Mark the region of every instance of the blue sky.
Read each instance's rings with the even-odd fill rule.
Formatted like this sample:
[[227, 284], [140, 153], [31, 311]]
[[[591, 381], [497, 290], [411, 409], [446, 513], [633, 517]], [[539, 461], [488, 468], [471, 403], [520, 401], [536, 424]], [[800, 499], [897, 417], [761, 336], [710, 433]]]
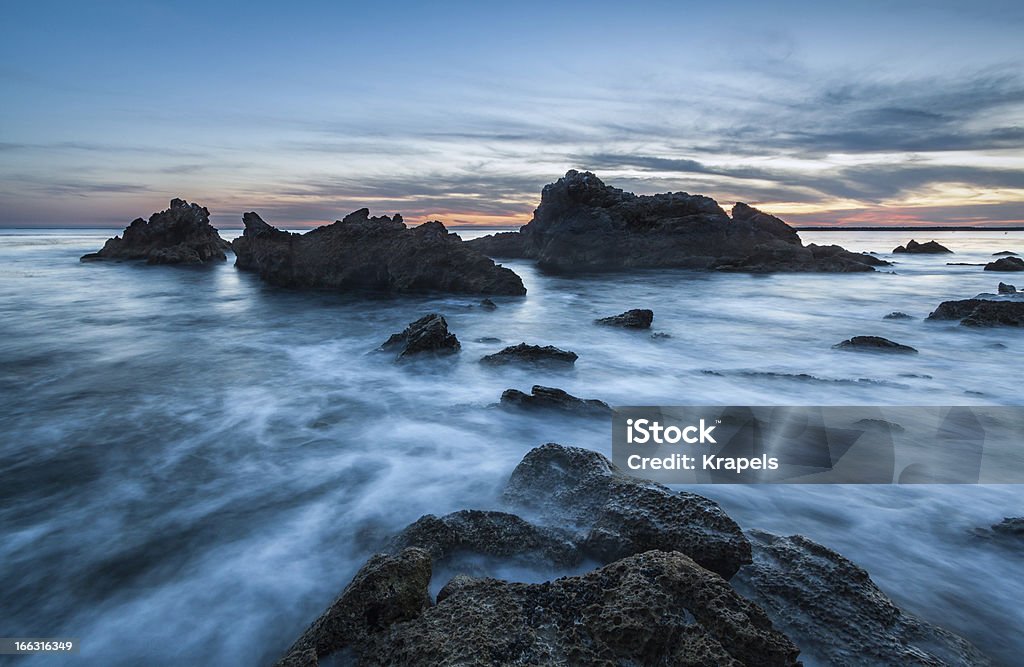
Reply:
[[219, 227], [238, 227], [242, 211], [257, 210], [270, 222], [289, 227], [333, 221], [358, 208], [456, 224], [526, 223], [543, 187], [570, 168], [590, 169], [612, 184], [642, 193], [681, 190], [713, 196], [725, 205], [745, 200], [799, 224], [1024, 223], [1024, 4], [1018, 2], [700, 3], [417, 3], [105, 2], [6, 3], [0, 34], [0, 226], [117, 226], [165, 207], [174, 195], [209, 206]]

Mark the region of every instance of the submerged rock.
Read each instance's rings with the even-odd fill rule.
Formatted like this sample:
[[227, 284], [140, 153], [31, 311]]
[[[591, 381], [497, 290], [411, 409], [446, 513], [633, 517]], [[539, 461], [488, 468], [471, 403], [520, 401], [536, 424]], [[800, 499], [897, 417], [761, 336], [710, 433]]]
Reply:
[[489, 310], [493, 310], [497, 309], [497, 305], [490, 299], [486, 298], [481, 300], [479, 304], [482, 309]]
[[507, 347], [496, 353], [484, 356], [480, 362], [491, 365], [502, 365], [512, 363], [522, 363], [546, 365], [573, 365], [578, 358], [576, 353], [551, 346], [530, 345], [524, 342], [517, 345]]
[[991, 530], [995, 533], [1001, 536], [1019, 538], [1024, 539], [1024, 517], [1008, 517], [1003, 519], [1000, 523], [991, 526]]
[[674, 493], [665, 486], [626, 475], [598, 452], [550, 443], [529, 451], [512, 474], [502, 496], [510, 505], [535, 511], [557, 525], [575, 524], [582, 532], [580, 543], [584, 554], [601, 562], [607, 562], [653, 549], [683, 552], [704, 567], [728, 579], [750, 559], [750, 546], [737, 525], [716, 503], [704, 497], [686, 492]]
[[885, 315], [883, 319], [892, 320], [911, 320], [916, 318], [906, 313], [899, 311], [893, 311], [886, 315]]
[[226, 261], [225, 252], [230, 246], [209, 223], [209, 211], [204, 207], [175, 198], [171, 200], [169, 209], [153, 214], [148, 221], [141, 218], [134, 220], [121, 235], [108, 239], [100, 251], [82, 256], [81, 261], [90, 261], [108, 259], [144, 259], [150, 264], [199, 264], [213, 260]]
[[865, 665], [916, 665], [929, 667], [947, 665], [990, 665], [990, 660], [963, 638], [903, 612], [871, 580], [867, 572], [839, 554], [802, 536], [781, 537], [760, 531], [749, 531], [753, 547], [753, 563], [742, 568], [732, 582], [738, 591], [764, 609], [774, 624], [799, 646], [806, 660], [812, 663], [842, 666]]
[[646, 329], [650, 329], [654, 316], [653, 311], [649, 309], [632, 309], [618, 315], [596, 319], [595, 323], [602, 325], [613, 326], [625, 328]]
[[508, 232], [474, 239], [466, 243], [491, 256], [532, 258], [544, 270], [561, 273], [626, 270], [636, 268], [685, 268], [759, 272], [778, 271], [869, 271], [888, 262], [835, 247], [804, 246], [795, 230], [780, 219], [741, 203], [734, 206], [731, 217], [711, 198], [679, 192], [640, 196], [606, 185], [592, 173], [570, 170], [555, 183], [545, 186], [532, 220], [517, 232]]
[[486, 578], [455, 577], [439, 592], [437, 604], [409, 622], [392, 625], [387, 632], [371, 636], [360, 652], [361, 664], [400, 667], [416, 665], [478, 666], [507, 665], [665, 665], [794, 666], [799, 651], [787, 637], [775, 630], [763, 611], [735, 593], [723, 579], [705, 570], [684, 555], [650, 550], [582, 575], [537, 584], [515, 583]]
[[511, 407], [531, 409], [545, 409], [584, 414], [609, 415], [611, 410], [607, 403], [594, 399], [581, 399], [568, 393], [561, 389], [534, 385], [530, 395], [516, 389], [507, 389], [502, 393], [500, 401], [503, 407]]
[[868, 351], [892, 353], [917, 354], [918, 352], [915, 348], [897, 343], [886, 338], [875, 336], [855, 336], [850, 339], [845, 340], [833, 346], [834, 349], [853, 351]]
[[924, 243], [919, 243], [912, 239], [904, 246], [902, 245], [895, 248], [892, 253], [929, 254], [951, 254], [954, 252], [934, 240]]
[[927, 320], [960, 320], [961, 325], [977, 327], [998, 326], [1024, 326], [1024, 301], [996, 301], [976, 298], [942, 302], [937, 309], [928, 316]]
[[988, 271], [1011, 272], [1024, 271], [1024, 259], [1017, 257], [1004, 257], [993, 262], [986, 264], [984, 270]]
[[255, 213], [246, 213], [243, 217], [245, 232], [231, 244], [237, 256], [236, 264], [240, 269], [255, 271], [267, 282], [284, 287], [397, 292], [441, 291], [453, 293], [523, 295], [526, 291], [519, 276], [466, 245], [457, 234], [449, 233], [441, 222], [433, 221], [408, 229], [399, 215], [370, 218], [368, 209], [361, 209], [330, 225], [320, 227], [304, 234], [295, 234], [279, 230], [266, 223]]
[[1017, 293], [1017, 288], [1013, 285], [1008, 284], [1001, 282], [998, 285], [998, 294], [1012, 294]]
[[431, 313], [411, 323], [401, 332], [392, 334], [386, 342], [380, 346], [382, 350], [400, 349], [399, 358], [405, 358], [426, 353], [437, 355], [444, 355], [456, 353], [460, 350], [461, 345], [456, 336], [449, 331], [446, 319], [441, 314]]

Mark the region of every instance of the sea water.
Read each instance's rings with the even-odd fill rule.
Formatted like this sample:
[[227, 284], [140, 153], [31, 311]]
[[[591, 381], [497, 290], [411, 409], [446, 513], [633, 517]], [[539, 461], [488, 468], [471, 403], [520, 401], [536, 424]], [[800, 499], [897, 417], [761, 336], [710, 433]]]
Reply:
[[[498, 494], [513, 467], [530, 448], [551, 440], [610, 453], [610, 431], [606, 422], [496, 409], [502, 390], [543, 384], [613, 404], [936, 405], [1019, 405], [1024, 338], [1019, 328], [974, 329], [922, 319], [943, 300], [973, 297], [1024, 275], [986, 272], [979, 266], [947, 266], [947, 262], [985, 263], [1000, 250], [1024, 251], [1024, 233], [991, 232], [924, 233], [957, 251], [954, 255], [888, 255], [911, 234], [874, 232], [803, 233], [806, 242], [831, 243], [897, 260], [892, 273], [752, 275], [662, 271], [575, 277], [544, 276], [528, 261], [503, 262], [522, 276], [529, 293], [525, 298], [496, 298], [493, 312], [467, 296], [361, 297], [273, 288], [226, 262], [198, 269], [125, 262], [78, 263], [116, 230], [7, 230], [0, 240], [0, 635], [81, 638], [80, 665], [269, 664], [327, 606], [384, 538], [425, 513], [499, 507]], [[743, 527], [808, 535], [865, 567], [879, 586], [906, 610], [963, 635], [1005, 665], [1024, 653], [1024, 561], [1018, 551], [978, 537], [974, 530], [1024, 512], [1024, 492], [1015, 486], [717, 486], [692, 489], [718, 500]], [[430, 311], [444, 314], [463, 347], [453, 358], [398, 364], [376, 349], [390, 334]], [[580, 357], [572, 370], [496, 368], [478, 364], [480, 356], [523, 341], [574, 350]], [[880, 335], [921, 350], [914, 356], [836, 352], [831, 345], [855, 335]], [[651, 333], [595, 326], [592, 320], [631, 308], [654, 309]], [[561, 572], [508, 570], [497, 574], [540, 581]], [[883, 320], [894, 309], [911, 314], [914, 320]], [[52, 658], [18, 658], [23, 665], [53, 664]]]

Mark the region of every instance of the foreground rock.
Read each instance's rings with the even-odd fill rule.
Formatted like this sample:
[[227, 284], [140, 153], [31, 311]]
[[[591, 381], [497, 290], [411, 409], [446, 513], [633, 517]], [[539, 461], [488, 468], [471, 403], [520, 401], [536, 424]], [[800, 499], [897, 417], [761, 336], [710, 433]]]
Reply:
[[526, 291], [519, 276], [469, 247], [455, 234], [449, 233], [441, 222], [428, 222], [413, 228], [407, 228], [400, 215], [370, 218], [368, 209], [361, 209], [330, 225], [323, 226], [302, 235], [279, 230], [266, 223], [254, 212], [243, 215], [245, 230], [231, 245], [237, 255], [236, 265], [241, 269], [255, 271], [267, 282], [285, 287], [396, 292], [440, 291], [453, 293], [523, 295]]
[[961, 325], [977, 327], [1000, 326], [1024, 326], [1024, 301], [996, 301], [976, 298], [942, 302], [937, 309], [928, 316], [927, 320], [960, 320]]
[[732, 583], [741, 593], [764, 609], [775, 625], [799, 646], [805, 659], [814, 664], [845, 665], [915, 665], [931, 667], [945, 665], [990, 665], [989, 659], [961, 637], [909, 615], [896, 606], [871, 580], [867, 572], [839, 554], [802, 536], [781, 537], [752, 530], [749, 535], [753, 544], [753, 563], [742, 568]]
[[595, 323], [602, 325], [626, 328], [643, 329], [649, 329], [653, 321], [654, 315], [652, 310], [646, 309], [632, 309], [618, 315], [596, 319]]
[[568, 393], [561, 389], [534, 385], [530, 395], [516, 389], [507, 389], [502, 393], [500, 402], [503, 407], [510, 407], [528, 409], [555, 410], [585, 415], [606, 415], [611, 413], [611, 409], [606, 402], [594, 399], [581, 399]]
[[563, 665], [727, 665], [792, 666], [799, 652], [790, 640], [774, 629], [764, 612], [735, 593], [726, 582], [681, 554], [652, 551], [616, 562], [581, 576], [568, 577], [541, 584], [526, 584], [460, 576], [453, 579], [439, 592], [437, 604], [409, 622], [392, 625], [387, 631], [371, 636], [361, 652], [361, 664], [395, 667], [410, 665]]
[[1014, 285], [1006, 284], [1001, 281], [998, 285], [998, 294], [1012, 294], [1017, 293], [1017, 289]]
[[904, 246], [902, 245], [895, 248], [892, 253], [929, 254], [952, 254], [952, 251], [933, 240], [925, 243], [919, 243], [912, 239]]
[[915, 348], [897, 343], [886, 338], [875, 336], [855, 336], [850, 339], [845, 340], [833, 346], [833, 349], [852, 351], [863, 351], [893, 353], [912, 354], [917, 354], [918, 352]]
[[435, 356], [453, 354], [460, 350], [461, 345], [456, 336], [449, 331], [447, 323], [444, 317], [433, 312], [413, 322], [400, 333], [392, 334], [386, 342], [381, 346], [381, 350], [400, 350], [398, 358], [407, 358], [418, 355], [431, 354]]
[[496, 353], [482, 357], [481, 362], [490, 365], [503, 365], [513, 363], [562, 366], [573, 365], [578, 358], [576, 353], [551, 346], [544, 346], [530, 345], [524, 342], [517, 345], [507, 347]]
[[471, 240], [467, 244], [491, 256], [532, 258], [544, 270], [561, 273], [626, 270], [636, 268], [668, 268], [709, 269], [756, 272], [787, 271], [822, 271], [835, 272], [868, 271], [887, 262], [866, 255], [848, 252], [837, 246], [804, 246], [795, 230], [781, 220], [744, 204], [734, 206], [731, 218], [712, 198], [675, 192], [641, 197], [606, 185], [593, 173], [570, 170], [566, 175], [543, 189], [540, 203], [531, 221], [517, 232], [502, 233]]
[[131, 223], [121, 235], [108, 239], [100, 251], [84, 255], [80, 261], [90, 261], [108, 259], [144, 259], [150, 264], [199, 264], [215, 260], [226, 261], [225, 251], [231, 247], [209, 223], [209, 211], [204, 207], [175, 198], [171, 200], [169, 209], [153, 214], [148, 221], [138, 218]]
[[550, 443], [530, 451], [512, 473], [504, 493], [505, 500], [513, 506], [536, 512], [557, 525], [575, 524], [581, 532], [579, 543], [584, 554], [601, 562], [607, 562], [653, 549], [680, 551], [704, 567], [728, 579], [744, 564], [750, 562], [750, 545], [735, 522], [713, 501], [698, 495], [684, 492], [674, 493], [665, 486], [625, 475], [601, 454], [589, 450]]
[[984, 270], [988, 271], [1011, 272], [1024, 271], [1024, 259], [1017, 257], [1003, 257], [993, 262], [986, 264]]

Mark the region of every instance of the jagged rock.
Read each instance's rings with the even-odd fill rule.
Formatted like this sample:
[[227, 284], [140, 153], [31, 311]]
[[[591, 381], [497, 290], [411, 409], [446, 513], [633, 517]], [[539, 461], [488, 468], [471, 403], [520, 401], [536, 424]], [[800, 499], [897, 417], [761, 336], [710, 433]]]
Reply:
[[764, 612], [735, 593], [724, 580], [697, 565], [683, 554], [649, 551], [584, 574], [538, 584], [512, 583], [493, 579], [456, 576], [439, 592], [437, 604], [410, 622], [392, 625], [388, 632], [372, 636], [360, 652], [361, 664], [394, 667], [434, 665], [439, 667], [509, 665], [595, 666], [600, 665], [647, 665], [794, 666], [799, 651], [788, 638], [774, 629]]
[[392, 624], [413, 619], [432, 604], [428, 589], [432, 573], [430, 553], [422, 549], [408, 548], [395, 555], [377, 554], [366, 562], [343, 592], [291, 647], [276, 667], [306, 664], [300, 661], [309, 658], [311, 652], [320, 657], [330, 654], [347, 647], [357, 646], [371, 635], [387, 628]]
[[231, 244], [237, 256], [236, 265], [241, 269], [255, 271], [265, 280], [275, 285], [300, 288], [320, 288], [398, 292], [440, 291], [453, 293], [523, 295], [526, 291], [519, 276], [466, 245], [456, 234], [449, 233], [441, 222], [433, 221], [408, 229], [399, 215], [370, 218], [368, 209], [361, 209], [330, 225], [323, 226], [304, 234], [294, 234], [279, 230], [266, 223], [255, 213], [246, 213], [243, 217], [245, 232]]
[[482, 363], [493, 365], [502, 365], [510, 363], [528, 363], [546, 365], [573, 365], [578, 358], [576, 353], [560, 349], [553, 346], [544, 346], [530, 345], [524, 342], [517, 345], [507, 347], [496, 353], [484, 356], [481, 360]]
[[1017, 288], [1013, 285], [1008, 284], [1001, 282], [998, 285], [998, 294], [1012, 294], [1017, 293]]
[[497, 309], [497, 305], [490, 299], [486, 298], [480, 301], [480, 307], [486, 310], [493, 310]]
[[995, 326], [1024, 326], [1024, 302], [1018, 301], [995, 301], [977, 298], [942, 302], [936, 310], [931, 313], [927, 319], [932, 320], [961, 320], [961, 325], [978, 327]]
[[582, 529], [581, 548], [585, 554], [601, 562], [607, 562], [653, 549], [681, 551], [705, 567], [728, 579], [744, 564], [750, 562], [750, 547], [738, 526], [717, 504], [707, 498], [686, 492], [674, 493], [665, 486], [625, 475], [601, 454], [589, 450], [550, 443], [529, 451], [512, 474], [502, 497], [511, 505], [529, 509], [559, 525], [571, 522]]
[[1017, 253], [1010, 251], [1002, 251], [994, 253], [993, 252], [993, 256], [1017, 256]]
[[916, 318], [906, 313], [899, 311], [893, 311], [886, 315], [885, 315], [883, 319], [892, 320], [911, 320]]
[[610, 414], [611, 410], [607, 403], [594, 399], [581, 399], [568, 393], [561, 389], [534, 385], [530, 395], [516, 389], [507, 389], [502, 393], [500, 401], [502, 406], [531, 409], [546, 409], [585, 414], [605, 415]]
[[995, 533], [1001, 536], [1019, 538], [1024, 539], [1024, 517], [1008, 517], [1003, 519], [1000, 523], [991, 526], [991, 530]]
[[902, 245], [895, 248], [892, 253], [930, 254], [952, 254], [952, 251], [933, 240], [925, 243], [919, 243], [912, 239], [904, 246]]
[[712, 198], [675, 192], [641, 197], [607, 185], [592, 173], [570, 170], [566, 175], [543, 189], [540, 203], [531, 221], [518, 231], [476, 238], [467, 244], [495, 257], [519, 257], [536, 259], [541, 269], [563, 273], [673, 267], [741, 271], [872, 271], [872, 266], [888, 262], [835, 247], [804, 246], [795, 230], [781, 220], [741, 203], [734, 206], [731, 218]]
[[1019, 257], [1004, 257], [993, 262], [986, 264], [984, 270], [989, 271], [1011, 272], [1024, 271], [1024, 260]]
[[918, 352], [915, 348], [897, 343], [888, 339], [876, 336], [855, 336], [850, 339], [845, 340], [833, 346], [834, 349], [853, 351], [868, 351], [892, 353], [917, 354]]
[[461, 345], [456, 336], [449, 332], [447, 322], [443, 316], [433, 312], [409, 324], [406, 329], [399, 333], [392, 334], [386, 342], [381, 346], [382, 351], [401, 348], [398, 358], [405, 358], [426, 353], [437, 355], [444, 355], [456, 353], [460, 350]]
[[122, 235], [108, 239], [100, 251], [82, 256], [81, 261], [92, 261], [106, 259], [145, 259], [150, 264], [199, 264], [213, 260], [226, 260], [225, 252], [230, 246], [209, 223], [209, 211], [204, 207], [174, 198], [167, 210], [153, 214], [147, 221], [139, 217], [126, 227]]
[[398, 551], [410, 547], [419, 547], [429, 552], [435, 562], [443, 562], [461, 553], [467, 553], [515, 559], [534, 564], [539, 556], [555, 565], [570, 566], [579, 563], [581, 556], [570, 535], [557, 529], [536, 526], [513, 514], [497, 511], [463, 510], [445, 516], [425, 515], [405, 529], [392, 540], [391, 547]]
[[944, 665], [990, 665], [990, 660], [963, 638], [903, 612], [872, 582], [867, 572], [839, 554], [802, 536], [781, 537], [760, 531], [749, 531], [753, 546], [753, 563], [742, 568], [731, 583], [738, 591], [764, 609], [776, 627], [793, 640], [810, 663], [841, 666], [868, 665], [914, 665], [933, 667]]
[[595, 320], [597, 324], [627, 328], [646, 329], [650, 329], [654, 316], [653, 311], [648, 309], [632, 309], [615, 316], [606, 317]]

